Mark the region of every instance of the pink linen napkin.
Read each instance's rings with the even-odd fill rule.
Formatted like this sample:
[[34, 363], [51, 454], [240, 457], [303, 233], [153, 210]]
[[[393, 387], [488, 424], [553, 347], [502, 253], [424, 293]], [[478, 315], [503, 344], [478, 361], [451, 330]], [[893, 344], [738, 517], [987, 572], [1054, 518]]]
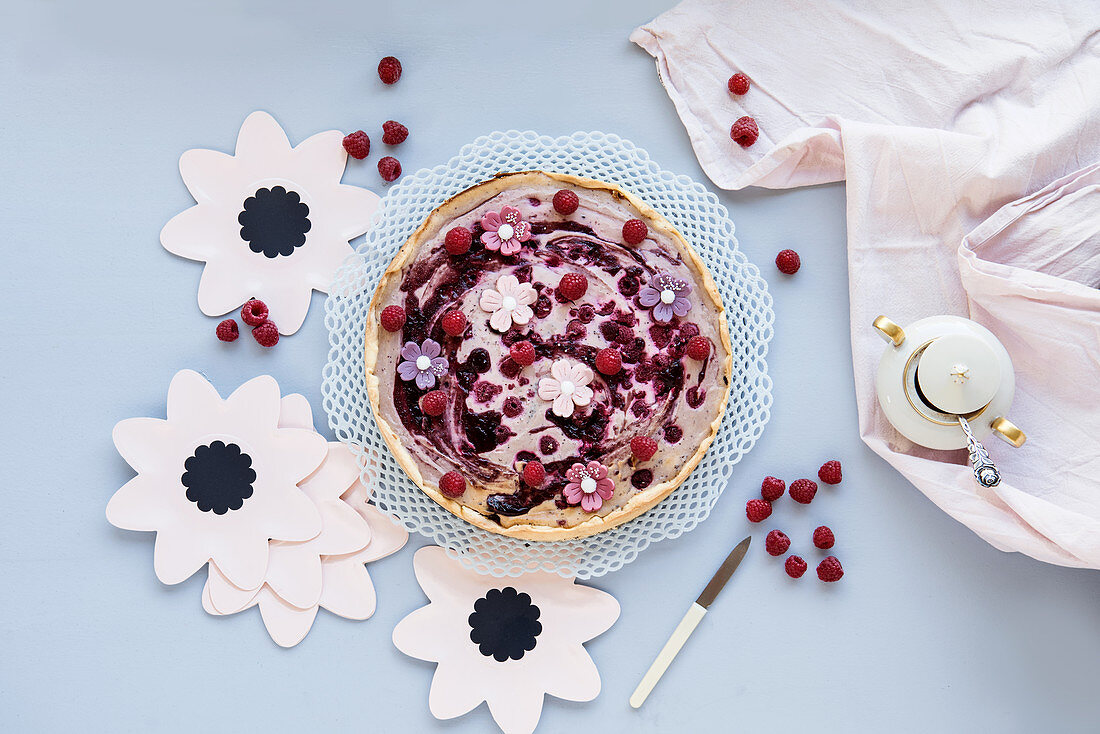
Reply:
[[[852, 340], [861, 435], [866, 442], [944, 510], [996, 547], [1060, 565], [1100, 568], [1100, 290], [1100, 62], [1100, 16], [1089, 3], [1001, 0], [993, 11], [975, 3], [941, 0], [920, 3], [772, 0], [687, 0], [630, 35], [652, 55], [707, 175], [721, 188], [783, 188], [846, 180]], [[1004, 480], [992, 491], [977, 487], [963, 452], [935, 452], [913, 444], [894, 430], [878, 407], [874, 374], [885, 345], [869, 325], [880, 312], [903, 324], [942, 312], [970, 317], [992, 329], [1014, 358], [1018, 390], [1009, 415], [1030, 437], [1020, 450], [988, 439]], [[760, 140], [744, 150], [729, 138], [730, 124], [744, 114], [759, 121]], [[743, 98], [729, 95], [725, 81], [737, 70], [749, 75], [753, 86]]]

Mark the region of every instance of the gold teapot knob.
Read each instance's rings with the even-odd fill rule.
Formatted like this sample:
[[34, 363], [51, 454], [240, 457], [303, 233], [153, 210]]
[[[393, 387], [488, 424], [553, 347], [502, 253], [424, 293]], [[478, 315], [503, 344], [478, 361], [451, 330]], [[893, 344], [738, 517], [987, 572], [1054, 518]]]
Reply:
[[990, 424], [993, 431], [1002, 439], [1016, 447], [1020, 447], [1026, 442], [1027, 438], [1025, 433], [1009, 420], [1003, 417], [999, 417], [994, 420]]
[[873, 321], [873, 327], [877, 329], [884, 338], [895, 346], [899, 346], [905, 341], [905, 332], [901, 327], [884, 315], [880, 315]]

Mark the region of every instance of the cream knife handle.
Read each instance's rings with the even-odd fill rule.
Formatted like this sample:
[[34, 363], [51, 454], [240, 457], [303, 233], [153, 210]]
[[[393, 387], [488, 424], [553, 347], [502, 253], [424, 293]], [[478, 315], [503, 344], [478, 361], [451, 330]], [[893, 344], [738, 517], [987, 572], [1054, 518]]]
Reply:
[[659, 653], [630, 698], [629, 703], [634, 708], [639, 708], [644, 702], [706, 613], [706, 608], [693, 602], [691, 606]]

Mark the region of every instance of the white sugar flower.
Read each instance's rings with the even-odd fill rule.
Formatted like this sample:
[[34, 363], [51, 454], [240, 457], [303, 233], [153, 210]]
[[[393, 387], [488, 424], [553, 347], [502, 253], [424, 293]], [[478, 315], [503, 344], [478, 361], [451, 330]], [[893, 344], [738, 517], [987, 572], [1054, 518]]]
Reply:
[[340, 183], [347, 157], [339, 130], [318, 133], [292, 148], [281, 126], [266, 112], [254, 112], [242, 123], [234, 155], [206, 149], [190, 149], [180, 156], [180, 175], [197, 204], [172, 218], [161, 231], [161, 245], [176, 255], [206, 263], [198, 288], [198, 303], [202, 312], [215, 317], [234, 310], [253, 297], [265, 301], [281, 334], [294, 334], [304, 322], [313, 289], [326, 292], [338, 267], [353, 251], [348, 241], [366, 232], [380, 198], [371, 191]]
[[544, 572], [528, 573], [513, 579], [499, 579], [480, 574], [448, 556], [442, 548], [431, 546], [418, 550], [413, 559], [416, 578], [431, 603], [407, 615], [393, 630], [393, 643], [408, 656], [438, 663], [429, 692], [429, 709], [436, 718], [449, 719], [468, 713], [484, 701], [504, 734], [531, 734], [539, 721], [545, 694], [572, 701], [590, 701], [598, 695], [601, 686], [599, 672], [582, 644], [609, 629], [620, 614], [619, 603], [607, 593], [574, 583], [573, 579]]
[[555, 414], [561, 417], [571, 417], [576, 406], [587, 406], [593, 397], [593, 390], [588, 386], [594, 376], [592, 370], [583, 364], [560, 359], [554, 362], [551, 368], [551, 377], [539, 379], [538, 394], [541, 399], [553, 402], [552, 409]]
[[538, 293], [530, 283], [520, 283], [515, 275], [503, 275], [496, 280], [496, 288], [483, 291], [479, 300], [479, 307], [490, 314], [490, 325], [495, 331], [506, 332], [514, 324], [527, 324], [534, 315], [530, 306], [537, 300]]
[[139, 474], [116, 492], [107, 505], [107, 519], [124, 530], [155, 531], [154, 566], [158, 579], [167, 584], [180, 583], [212, 560], [230, 582], [240, 588], [255, 588], [263, 582], [269, 559], [269, 540], [307, 541], [321, 532], [321, 517], [315, 504], [297, 485], [316, 470], [327, 454], [327, 441], [316, 431], [279, 427], [281, 404], [278, 384], [268, 375], [249, 380], [225, 400], [200, 374], [186, 369], [176, 374], [168, 390], [167, 419], [133, 418], [116, 424], [113, 436], [118, 451]]

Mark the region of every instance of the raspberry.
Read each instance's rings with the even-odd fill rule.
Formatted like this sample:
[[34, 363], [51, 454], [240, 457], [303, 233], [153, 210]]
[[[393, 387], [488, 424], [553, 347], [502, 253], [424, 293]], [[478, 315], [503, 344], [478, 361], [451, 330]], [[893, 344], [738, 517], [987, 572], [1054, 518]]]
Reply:
[[621, 355], [618, 350], [611, 348], [606, 348], [599, 351], [596, 356], [595, 363], [596, 369], [601, 373], [605, 375], [615, 375], [622, 369], [622, 360]]
[[509, 355], [513, 361], [522, 366], [529, 366], [536, 360], [536, 353], [533, 345], [528, 341], [523, 341], [517, 342], [510, 347]]
[[777, 267], [783, 274], [792, 275], [800, 269], [800, 258], [797, 252], [790, 249], [786, 249], [779, 252], [775, 261]]
[[773, 556], [777, 556], [781, 555], [787, 551], [791, 544], [789, 537], [779, 530], [772, 530], [766, 535], [765, 546], [767, 553]]
[[842, 472], [840, 462], [835, 460], [830, 460], [823, 464], [818, 472], [819, 479], [824, 483], [832, 485], [839, 484], [842, 480]]
[[692, 359], [698, 361], [705, 360], [710, 354], [710, 341], [705, 337], [697, 335], [690, 338], [687, 343], [685, 351], [687, 356]]
[[257, 299], [251, 299], [244, 304], [241, 311], [241, 317], [245, 324], [251, 326], [258, 326], [264, 323], [268, 319], [269, 313], [268, 308], [264, 302]]
[[402, 72], [402, 66], [400, 61], [396, 57], [388, 56], [380, 60], [377, 69], [378, 75], [382, 82], [388, 85], [392, 85], [400, 79]]
[[763, 481], [761, 487], [761, 495], [763, 499], [772, 502], [776, 501], [783, 495], [786, 490], [786, 486], [784, 481], [775, 477], [767, 476]]
[[438, 416], [442, 415], [446, 408], [447, 401], [446, 394], [441, 390], [436, 389], [430, 391], [423, 396], [420, 401], [420, 407], [423, 413], [429, 416]]
[[738, 95], [745, 95], [749, 89], [750, 85], [748, 77], [742, 73], [735, 73], [728, 81], [728, 89], [731, 94]]
[[402, 171], [400, 162], [395, 157], [387, 156], [380, 159], [377, 165], [379, 173], [384, 181], [391, 182], [397, 179], [401, 175]]
[[576, 300], [584, 296], [587, 290], [588, 285], [587, 280], [584, 275], [577, 273], [568, 273], [564, 275], [559, 283], [558, 289], [563, 298], [570, 301]]
[[470, 230], [464, 227], [458, 226], [448, 231], [445, 237], [444, 245], [447, 252], [453, 255], [462, 255], [469, 251], [472, 241], [472, 234]]
[[546, 471], [542, 464], [537, 460], [531, 460], [526, 463], [523, 469], [522, 476], [524, 483], [531, 487], [536, 488], [541, 487], [546, 478]]
[[632, 453], [635, 459], [640, 462], [649, 461], [655, 454], [658, 448], [657, 442], [652, 438], [648, 436], [637, 436], [631, 439], [630, 445]]
[[818, 488], [817, 484], [811, 480], [805, 479], [799, 479], [791, 483], [789, 490], [789, 495], [797, 502], [804, 504], [809, 504], [813, 499]]
[[464, 478], [458, 471], [451, 471], [444, 474], [441, 478], [439, 484], [440, 492], [445, 496], [451, 498], [456, 498], [462, 496], [466, 487], [466, 483]]
[[342, 144], [348, 155], [358, 160], [364, 159], [369, 155], [370, 147], [370, 140], [368, 134], [360, 130], [343, 137]]
[[806, 572], [808, 565], [804, 559], [796, 555], [790, 555], [785, 562], [785, 570], [788, 575], [793, 578], [800, 578]]
[[408, 128], [400, 123], [390, 119], [382, 124], [383, 131], [382, 142], [387, 145], [397, 145], [405, 141], [408, 136]]
[[573, 214], [579, 208], [579, 198], [572, 190], [560, 190], [553, 196], [553, 205], [555, 210], [559, 213], [565, 215]]
[[404, 310], [401, 306], [391, 305], [383, 309], [380, 316], [380, 321], [382, 326], [386, 331], [395, 332], [401, 330], [405, 323], [406, 319], [406, 315]]
[[757, 123], [752, 117], [744, 116], [740, 118], [731, 126], [730, 137], [742, 147], [745, 148], [749, 147], [757, 141], [759, 134]]
[[824, 582], [834, 582], [839, 580], [844, 574], [841, 564], [835, 556], [828, 556], [819, 563], [817, 569], [817, 574], [819, 579]]
[[623, 225], [622, 232], [623, 239], [627, 244], [636, 245], [644, 241], [648, 235], [648, 227], [642, 220], [636, 219], [630, 219]]
[[747, 502], [746, 509], [746, 514], [750, 522], [756, 523], [761, 522], [769, 517], [772, 511], [772, 506], [768, 501], [760, 499], [752, 499]]
[[814, 546], [820, 549], [831, 549], [835, 543], [835, 536], [829, 527], [825, 526], [820, 526], [813, 531], [813, 542]]
[[444, 332], [450, 336], [455, 337], [462, 335], [465, 329], [467, 321], [465, 314], [461, 311], [457, 310], [451, 310], [446, 313], [441, 320], [441, 326]]
[[278, 329], [274, 322], [269, 320], [253, 328], [252, 333], [255, 340], [263, 347], [273, 347], [279, 342], [279, 334]]
[[234, 319], [226, 319], [219, 323], [216, 329], [216, 335], [219, 340], [226, 342], [232, 342], [238, 339], [239, 335], [238, 325]]

